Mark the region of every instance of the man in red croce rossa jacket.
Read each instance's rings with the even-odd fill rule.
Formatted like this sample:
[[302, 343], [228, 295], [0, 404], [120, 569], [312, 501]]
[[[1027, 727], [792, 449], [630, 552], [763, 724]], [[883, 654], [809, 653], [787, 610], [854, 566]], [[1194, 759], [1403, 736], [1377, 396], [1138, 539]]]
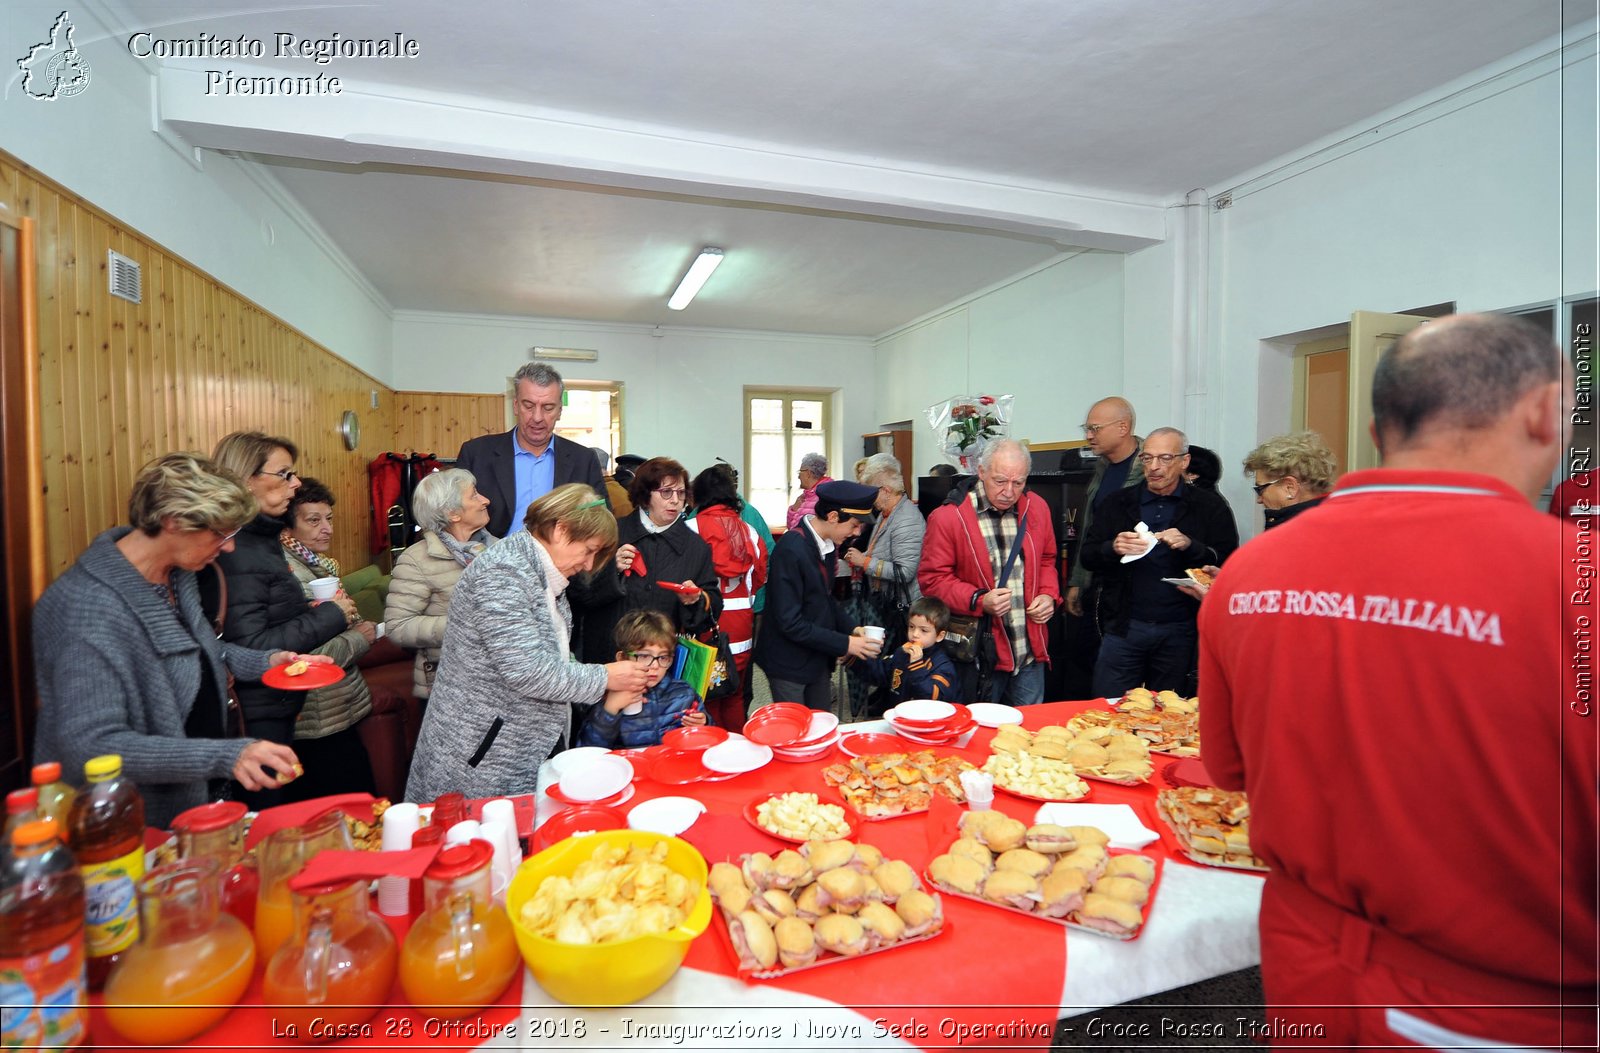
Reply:
[[1346, 474], [1315, 514], [1299, 517], [1241, 547], [1220, 573], [1200, 613], [1200, 717], [1205, 766], [1220, 786], [1249, 792], [1251, 846], [1269, 865], [1260, 914], [1262, 973], [1274, 1045], [1594, 1048], [1596, 979], [1597, 715], [1571, 663], [1593, 619], [1592, 603], [1563, 578], [1584, 545], [1576, 525], [1542, 514], [1531, 506], [1561, 455], [1562, 357], [1547, 333], [1504, 315], [1464, 315], [1439, 319], [1412, 331], [1379, 360], [1372, 385], [1373, 431], [1384, 466]]
[[[1042, 498], [1025, 490], [1032, 459], [1025, 444], [1005, 439], [983, 449], [976, 478], [958, 481], [946, 501], [929, 517], [918, 572], [918, 584], [923, 594], [941, 599], [956, 615], [987, 615], [995, 653], [989, 700], [1027, 706], [1044, 700], [1043, 669], [1050, 663], [1047, 647], [1048, 623], [1061, 600], [1056, 563], [1056, 538], [1050, 509]], [[1009, 577], [999, 581], [1019, 528], [1024, 536]]]

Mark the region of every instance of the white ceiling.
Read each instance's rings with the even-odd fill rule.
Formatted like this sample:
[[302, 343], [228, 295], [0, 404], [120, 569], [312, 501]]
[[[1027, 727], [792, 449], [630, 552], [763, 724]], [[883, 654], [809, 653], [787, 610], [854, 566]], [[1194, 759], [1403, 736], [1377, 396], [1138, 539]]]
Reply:
[[[1208, 187], [1544, 39], [1562, 29], [1562, 0], [1024, 0], [988, 5], [904, 1], [601, 0], [557, 5], [495, 0], [456, 5], [420, 0], [341, 6], [245, 8], [212, 0], [107, 0], [126, 31], [191, 39], [202, 33], [265, 40], [267, 59], [169, 59], [161, 65], [160, 106], [167, 125], [194, 145], [245, 153], [263, 162], [395, 308], [872, 335], [1071, 250], [1131, 250], [1164, 237], [1165, 207], [1194, 187]], [[206, 96], [200, 71], [223, 66], [242, 74], [338, 75], [345, 93], [291, 100]], [[306, 37], [407, 35], [421, 48], [416, 59], [272, 59], [276, 32]], [[668, 312], [664, 299], [701, 245], [723, 246], [727, 261], [687, 312]]]

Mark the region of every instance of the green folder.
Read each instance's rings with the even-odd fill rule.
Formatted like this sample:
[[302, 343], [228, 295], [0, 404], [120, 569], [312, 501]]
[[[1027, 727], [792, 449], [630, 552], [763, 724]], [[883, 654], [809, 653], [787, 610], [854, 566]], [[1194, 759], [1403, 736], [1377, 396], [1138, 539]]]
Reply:
[[680, 675], [703, 701], [708, 690], [713, 666], [716, 660], [717, 653], [716, 648], [689, 637], [682, 636], [678, 638], [680, 653], [683, 657], [682, 667]]

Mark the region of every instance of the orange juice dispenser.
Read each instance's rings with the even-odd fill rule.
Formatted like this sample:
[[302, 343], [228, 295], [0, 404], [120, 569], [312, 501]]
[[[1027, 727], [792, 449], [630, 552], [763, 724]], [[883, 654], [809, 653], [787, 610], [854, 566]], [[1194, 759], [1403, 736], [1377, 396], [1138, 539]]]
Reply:
[[352, 1032], [387, 1003], [397, 968], [397, 943], [387, 924], [369, 910], [367, 879], [335, 881], [292, 893], [294, 932], [270, 960], [263, 979], [263, 1003], [271, 1008], [279, 1036], [310, 1040]]
[[406, 936], [400, 960], [400, 983], [409, 1001], [426, 1017], [457, 1018], [494, 1002], [521, 971], [522, 962], [506, 911], [494, 904], [491, 888], [492, 847], [482, 839], [443, 848], [423, 876], [424, 908]]
[[210, 1028], [232, 1009], [250, 982], [257, 953], [249, 929], [235, 916], [220, 909], [220, 871], [215, 859], [200, 858], [163, 866], [145, 877], [139, 886], [141, 917], [140, 942], [122, 954], [105, 985], [106, 1020], [123, 1037], [135, 1043], [168, 1045], [183, 1042]]
[[293, 896], [288, 887], [289, 880], [301, 870], [313, 855], [323, 850], [351, 850], [353, 845], [343, 819], [337, 812], [329, 812], [300, 827], [290, 827], [274, 832], [258, 845], [259, 889], [255, 911], [254, 928], [259, 955], [263, 961], [269, 961], [295, 930]]
[[253, 859], [246, 861], [244, 855], [246, 805], [235, 801], [218, 801], [186, 810], [174, 818], [172, 827], [177, 835], [179, 858], [183, 860], [211, 859], [217, 862], [220, 874], [221, 909], [235, 916], [247, 927], [253, 927], [259, 887], [259, 876]]

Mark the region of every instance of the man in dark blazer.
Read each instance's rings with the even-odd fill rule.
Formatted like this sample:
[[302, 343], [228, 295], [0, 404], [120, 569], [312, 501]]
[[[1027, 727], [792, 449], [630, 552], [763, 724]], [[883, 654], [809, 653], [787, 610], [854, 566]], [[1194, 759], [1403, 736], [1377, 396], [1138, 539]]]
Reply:
[[831, 675], [839, 657], [872, 658], [878, 655], [882, 641], [861, 636], [831, 594], [839, 544], [859, 534], [871, 517], [876, 488], [841, 480], [818, 484], [816, 510], [777, 540], [768, 567], [766, 608], [753, 659], [767, 675], [774, 701], [797, 701], [817, 710], [831, 709]]
[[595, 450], [553, 434], [564, 404], [564, 383], [559, 373], [542, 363], [525, 363], [514, 377], [516, 427], [509, 432], [473, 438], [462, 445], [455, 466], [473, 472], [478, 492], [490, 500], [489, 533], [501, 538], [521, 529], [527, 505], [559, 485], [580, 481], [591, 486], [601, 498], [607, 498], [606, 488]]

